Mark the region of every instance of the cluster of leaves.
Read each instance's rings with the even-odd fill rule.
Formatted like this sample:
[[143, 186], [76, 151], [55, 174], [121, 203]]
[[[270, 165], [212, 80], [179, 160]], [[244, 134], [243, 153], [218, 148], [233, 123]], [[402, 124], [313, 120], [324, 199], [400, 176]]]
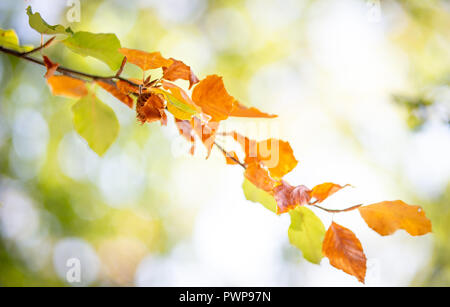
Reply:
[[[243, 105], [228, 93], [220, 76], [210, 75], [200, 80], [188, 65], [176, 59], [163, 57], [159, 52], [147, 52], [133, 49], [123, 48], [114, 34], [99, 34], [87, 32], [75, 32], [60, 25], [50, 26], [37, 14], [27, 8], [30, 26], [41, 34], [59, 35], [65, 38], [59, 41], [77, 54], [93, 57], [107, 64], [116, 74], [110, 77], [95, 76], [62, 67], [44, 55], [42, 63], [33, 58], [33, 62], [47, 66], [45, 77], [53, 94], [78, 99], [72, 107], [74, 128], [97, 154], [103, 155], [118, 135], [119, 123], [113, 110], [97, 98], [87, 83], [96, 84], [136, 111], [137, 119], [142, 123], [158, 122], [162, 125], [168, 125], [168, 112], [172, 115], [181, 135], [192, 144], [190, 152], [194, 153], [197, 137], [203, 143], [209, 155], [215, 144], [223, 153], [227, 164], [243, 166], [244, 170], [243, 190], [247, 199], [258, 203], [277, 214], [289, 213], [291, 218], [288, 236], [291, 243], [302, 251], [304, 258], [313, 263], [320, 263], [324, 256], [328, 258], [331, 265], [357, 278], [361, 282], [365, 282], [366, 258], [361, 243], [352, 231], [334, 222], [326, 230], [322, 222], [307, 206], [313, 206], [332, 213], [357, 209], [367, 225], [382, 236], [389, 235], [402, 228], [413, 236], [422, 235], [431, 231], [431, 224], [420, 207], [409, 205], [399, 200], [381, 202], [364, 206], [358, 205], [342, 210], [332, 210], [318, 205], [332, 195], [347, 186], [328, 182], [316, 186], [311, 189], [303, 185], [293, 186], [283, 179], [298, 163], [289, 142], [275, 139], [256, 141], [235, 132], [219, 132], [220, 123], [230, 117], [270, 118], [277, 117], [254, 108]], [[30, 60], [28, 54], [46, 47], [53, 39], [35, 49], [20, 46], [14, 30], [0, 31], [0, 50]], [[243, 154], [241, 158], [236, 152], [228, 152], [214, 141], [217, 135], [231, 138], [241, 145]], [[142, 80], [122, 78], [121, 73], [127, 63], [136, 64], [143, 72]], [[152, 79], [144, 73], [151, 69], [162, 69], [162, 78]], [[189, 89], [184, 89], [172, 83], [179, 79], [189, 81]]]

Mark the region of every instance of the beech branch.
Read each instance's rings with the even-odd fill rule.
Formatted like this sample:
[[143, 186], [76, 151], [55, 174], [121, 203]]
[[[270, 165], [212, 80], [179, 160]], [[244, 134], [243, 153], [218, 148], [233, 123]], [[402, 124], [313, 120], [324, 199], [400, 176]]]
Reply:
[[[101, 76], [83, 72], [62, 66], [58, 66], [56, 70], [62, 74], [78, 79], [82, 78], [86, 78], [92, 81], [101, 81], [112, 82], [115, 80], [121, 80], [133, 86], [140, 87], [140, 85], [120, 76], [127, 61], [125, 57], [117, 73], [113, 76]], [[0, 46], [0, 52], [14, 56], [22, 59], [45, 67], [45, 63], [43, 61], [30, 56], [31, 54], [41, 50], [49, 46], [56, 37], [52, 37], [45, 43], [38, 47], [26, 52], [21, 52]], [[315, 204], [318, 201], [308, 204], [329, 213], [336, 213], [347, 212], [359, 208], [362, 204], [343, 209], [328, 209]], [[248, 167], [243, 163], [237, 159], [216, 142], [214, 140], [214, 145], [226, 155], [226, 156], [245, 169]]]

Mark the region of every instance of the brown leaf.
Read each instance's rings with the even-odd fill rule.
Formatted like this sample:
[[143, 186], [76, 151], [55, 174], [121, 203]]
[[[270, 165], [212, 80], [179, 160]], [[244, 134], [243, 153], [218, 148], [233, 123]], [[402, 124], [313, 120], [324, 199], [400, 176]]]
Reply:
[[400, 200], [394, 201], [385, 201], [361, 207], [358, 210], [368, 226], [378, 233], [383, 236], [389, 235], [400, 229], [407, 231], [410, 235], [415, 236], [423, 235], [432, 231], [432, 226], [431, 221], [427, 218], [423, 209], [419, 206], [409, 205]]
[[51, 76], [53, 76], [57, 69], [59, 65], [58, 63], [53, 63], [48, 57], [44, 55], [43, 58], [44, 63], [47, 69], [47, 71], [44, 77], [47, 79]]
[[71, 98], [77, 98], [82, 97], [88, 94], [88, 91], [85, 85], [84, 81], [67, 76], [63, 75], [59, 76], [54, 76], [54, 75], [47, 78], [47, 83], [49, 84], [51, 91], [53, 95], [63, 96]]
[[327, 198], [341, 189], [351, 185], [347, 184], [343, 186], [342, 186], [338, 184], [327, 182], [328, 183], [323, 183], [315, 186], [311, 191], [311, 198], [316, 198], [319, 203], [323, 201]]
[[170, 66], [166, 67], [163, 67], [163, 78], [170, 81], [175, 81], [179, 79], [183, 79], [189, 81], [189, 90], [195, 84], [199, 82], [199, 80], [193, 72], [190, 66], [187, 65], [182, 62], [172, 58], [169, 59], [173, 61], [173, 62]]
[[189, 120], [180, 120], [175, 118], [175, 123], [179, 131], [180, 135], [181, 135], [187, 140], [191, 143], [191, 147], [190, 151], [191, 155], [193, 155], [195, 150], [195, 138], [193, 133], [193, 129]]
[[152, 94], [142, 94], [138, 99], [136, 105], [137, 118], [143, 123], [148, 122], [153, 122], [159, 120], [162, 126], [167, 124], [167, 116], [165, 113], [165, 108], [164, 101], [158, 95]]
[[322, 251], [324, 256], [328, 257], [331, 265], [347, 273], [356, 277], [360, 282], [364, 283], [366, 272], [366, 258], [361, 244], [359, 240], [352, 231], [342, 226], [332, 222], [325, 235], [322, 247]]
[[162, 57], [161, 52], [155, 52], [149, 53], [144, 51], [133, 49], [124, 48], [120, 48], [118, 51], [127, 57], [127, 61], [138, 66], [143, 70], [146, 71], [146, 70], [160, 68], [165, 66], [166, 68], [172, 64], [172, 60]]
[[117, 87], [115, 83], [113, 84], [115, 85], [102, 81], [96, 81], [96, 83], [115, 97], [131, 108], [133, 107], [133, 99], [129, 96], [125, 94]]
[[235, 117], [239, 117], [260, 118], [274, 118], [278, 116], [276, 115], [272, 115], [261, 111], [256, 108], [252, 107], [247, 107], [243, 105], [237, 101], [234, 101], [233, 109], [232, 110], [229, 116]]
[[272, 192], [277, 183], [277, 181], [276, 181], [270, 177], [267, 171], [258, 164], [260, 163], [253, 163], [248, 165], [245, 171], [244, 176], [257, 187], [267, 192], [273, 193]]
[[210, 75], [198, 83], [195, 87], [192, 94], [192, 100], [199, 106], [200, 106], [203, 112], [211, 116], [213, 121], [216, 122], [227, 119], [233, 107], [234, 99], [233, 97], [229, 95], [225, 88], [222, 78], [216, 75]]
[[276, 186], [273, 190], [274, 196], [277, 203], [277, 214], [284, 213], [296, 208], [296, 207], [308, 204], [310, 198], [309, 194], [310, 190], [305, 186], [301, 185], [294, 187], [282, 180], [280, 185]]

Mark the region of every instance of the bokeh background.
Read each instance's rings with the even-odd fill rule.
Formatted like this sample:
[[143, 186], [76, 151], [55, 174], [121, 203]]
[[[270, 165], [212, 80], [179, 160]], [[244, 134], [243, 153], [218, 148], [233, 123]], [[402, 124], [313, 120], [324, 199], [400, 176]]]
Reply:
[[[22, 43], [39, 45], [40, 35], [29, 27], [25, 9], [29, 4], [51, 24], [61, 23], [77, 30], [115, 33], [124, 47], [155, 51], [185, 61], [201, 79], [212, 72], [222, 75], [229, 92], [242, 102], [280, 116], [273, 120], [233, 119], [223, 127], [261, 138], [271, 136], [289, 140], [300, 165], [286, 177], [291, 183], [311, 186], [328, 181], [356, 186], [335, 194], [325, 205], [340, 209], [355, 204], [398, 199], [423, 206], [433, 225], [433, 233], [422, 237], [411, 237], [401, 230], [389, 237], [381, 237], [367, 227], [357, 212], [334, 215], [335, 221], [353, 230], [361, 240], [368, 259], [367, 286], [450, 285], [450, 1], [282, 0], [174, 0], [80, 1], [80, 22], [69, 22], [66, 15], [70, 8], [63, 0], [1, 0], [0, 5], [0, 28], [15, 28]], [[98, 96], [115, 110], [121, 125], [119, 138], [103, 157], [98, 157], [74, 131], [70, 109], [74, 100], [51, 96], [44, 79], [42, 67], [2, 54], [0, 62], [0, 286], [66, 285], [67, 258], [80, 258], [82, 269], [81, 282], [73, 285], [94, 286], [360, 286], [356, 279], [331, 267], [325, 258], [319, 266], [308, 263], [287, 240], [289, 215], [277, 216], [258, 204], [246, 201], [241, 188], [243, 177], [240, 167], [225, 165], [223, 155], [216, 149], [207, 161], [201, 149], [192, 157], [187, 154], [189, 146], [178, 134], [172, 122], [162, 128], [157, 124], [138, 125], [134, 112], [103, 91], [98, 89]], [[65, 66], [99, 74], [111, 74], [106, 65], [94, 59], [80, 57], [56, 44], [45, 51], [51, 58]], [[327, 228], [332, 216], [316, 210]], [[140, 76], [137, 69], [128, 67], [125, 76]]]

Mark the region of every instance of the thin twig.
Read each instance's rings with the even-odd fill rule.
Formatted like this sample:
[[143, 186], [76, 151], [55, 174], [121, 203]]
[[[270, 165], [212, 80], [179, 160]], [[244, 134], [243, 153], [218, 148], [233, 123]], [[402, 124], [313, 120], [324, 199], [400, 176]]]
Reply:
[[49, 46], [56, 37], [54, 36], [51, 38], [45, 43], [40, 46], [33, 49], [27, 52], [22, 52], [21, 55], [24, 56], [28, 55], [45, 48]]
[[363, 204], [359, 204], [348, 208], [342, 209], [330, 209], [322, 207], [318, 205], [312, 204], [310, 204], [310, 205], [325, 211], [331, 213], [339, 213], [351, 211], [360, 207]]
[[214, 145], [219, 149], [228, 157], [235, 162], [245, 169], [247, 168], [245, 164], [241, 162], [224, 149], [223, 147], [216, 142], [214, 140]]
[[[114, 79], [120, 80], [126, 82], [131, 85], [138, 87], [139, 85], [127, 79], [122, 77], [110, 76], [100, 76], [87, 73], [68, 68], [62, 66], [58, 66], [57, 71], [63, 74], [74, 75], [80, 76], [86, 78], [93, 80], [107, 80], [111, 81]], [[11, 49], [5, 48], [0, 46], [0, 52], [1, 52], [15, 56], [34, 63], [40, 65], [45, 66], [44, 62], [17, 51]]]

